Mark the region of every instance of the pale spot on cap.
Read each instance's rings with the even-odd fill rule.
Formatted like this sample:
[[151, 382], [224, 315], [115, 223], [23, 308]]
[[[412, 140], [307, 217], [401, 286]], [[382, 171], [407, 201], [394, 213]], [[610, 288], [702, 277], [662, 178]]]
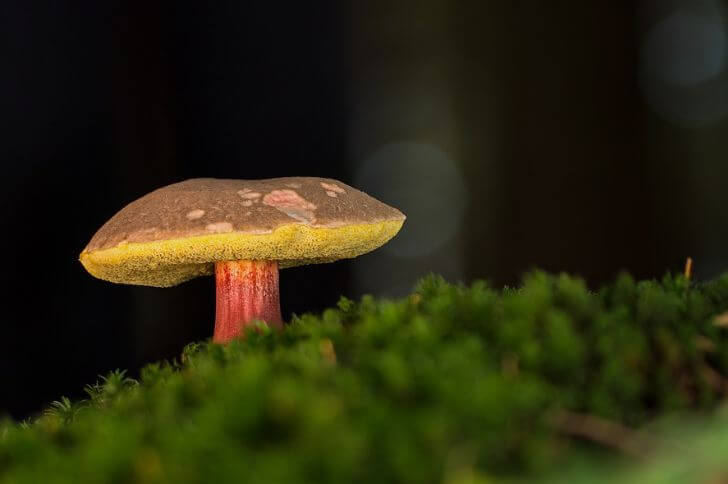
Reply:
[[288, 183], [285, 185], [291, 188], [297, 188], [295, 189], [301, 188], [301, 184], [299, 183]]
[[159, 229], [156, 227], [150, 227], [148, 228], [140, 229], [133, 232], [128, 235], [127, 240], [134, 242], [141, 239], [145, 239], [152, 238], [157, 238], [152, 234], [158, 233]]
[[251, 200], [244, 200], [242, 203], [242, 205], [248, 207], [253, 205], [253, 201]]
[[329, 197], [336, 198], [337, 198], [337, 193], [335, 191], [327, 190], [326, 193]]
[[242, 193], [238, 192], [238, 193], [242, 198], [247, 199], [255, 199], [261, 197], [261, 193], [257, 192], [250, 192]]
[[194, 209], [186, 214], [187, 219], [190, 220], [195, 220], [201, 218], [205, 213], [205, 211], [200, 209]]
[[263, 199], [264, 204], [278, 208], [281, 207], [296, 208], [308, 210], [316, 210], [316, 205], [306, 200], [297, 193], [296, 191], [287, 189], [281, 190], [274, 190], [267, 194]]
[[291, 208], [282, 208], [276, 207], [276, 208], [290, 217], [303, 223], [310, 224], [315, 222], [315, 218], [313, 213], [309, 211], [299, 209]]
[[320, 182], [320, 185], [325, 189], [329, 191], [332, 191], [341, 194], [346, 193], [346, 191], [342, 188], [337, 185], [332, 183]]
[[229, 222], [216, 222], [207, 225], [205, 230], [215, 233], [225, 233], [233, 231], [233, 225]]
[[292, 190], [285, 189], [283, 190], [274, 190], [267, 194], [263, 198], [263, 204], [273, 207], [295, 219], [308, 224], [315, 222], [315, 217], [313, 211], [316, 210], [317, 206], [301, 197], [298, 193]]

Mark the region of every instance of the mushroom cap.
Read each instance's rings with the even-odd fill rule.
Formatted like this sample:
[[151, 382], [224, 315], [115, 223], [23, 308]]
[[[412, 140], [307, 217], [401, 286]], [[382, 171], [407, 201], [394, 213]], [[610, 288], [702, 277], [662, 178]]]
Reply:
[[80, 255], [80, 261], [91, 275], [111, 282], [162, 287], [173, 286], [196, 277], [214, 273], [214, 262], [228, 260], [276, 260], [281, 268], [353, 258], [383, 245], [399, 231], [405, 220], [404, 214], [358, 190], [333, 179], [309, 177], [288, 177], [260, 180], [244, 180], [201, 178], [188, 180], [160, 188], [132, 202], [117, 213], [98, 230]]

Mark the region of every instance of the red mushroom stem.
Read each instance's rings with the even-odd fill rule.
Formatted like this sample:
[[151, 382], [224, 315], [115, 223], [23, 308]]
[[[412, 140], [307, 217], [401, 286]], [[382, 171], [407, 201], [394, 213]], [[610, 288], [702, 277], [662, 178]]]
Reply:
[[280, 308], [278, 264], [276, 261], [262, 261], [241, 260], [237, 261], [221, 261], [215, 263], [216, 291], [216, 316], [213, 343], [225, 343], [244, 334], [245, 328], [251, 325], [253, 320], [263, 320], [270, 326], [278, 328], [282, 327], [282, 320]]

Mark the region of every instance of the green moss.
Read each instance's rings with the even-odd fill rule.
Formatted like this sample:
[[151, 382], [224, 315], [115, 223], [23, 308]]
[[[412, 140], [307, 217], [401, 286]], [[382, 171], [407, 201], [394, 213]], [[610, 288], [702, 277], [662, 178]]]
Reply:
[[724, 397], [720, 376], [728, 374], [728, 331], [715, 325], [713, 317], [728, 310], [728, 275], [705, 284], [691, 285], [681, 276], [637, 283], [626, 274], [598, 292], [591, 292], [579, 278], [535, 272], [526, 276], [520, 289], [496, 290], [479, 281], [470, 286], [452, 285], [433, 275], [422, 280], [410, 297], [395, 302], [365, 297], [358, 302], [342, 298], [337, 308], [298, 317], [280, 334], [263, 328], [225, 347], [204, 343], [188, 345], [178, 361], [145, 366], [138, 382], [116, 370], [86, 388], [89, 398], [79, 403], [62, 398], [40, 416], [22, 425], [8, 420], [0, 422], [0, 483], [141, 482], [158, 483], [217, 482], [476, 482], [550, 475], [583, 458], [622, 462], [621, 452], [607, 442], [596, 443], [554, 424], [553, 416], [566, 411], [637, 429], [673, 411], [711, 411]]

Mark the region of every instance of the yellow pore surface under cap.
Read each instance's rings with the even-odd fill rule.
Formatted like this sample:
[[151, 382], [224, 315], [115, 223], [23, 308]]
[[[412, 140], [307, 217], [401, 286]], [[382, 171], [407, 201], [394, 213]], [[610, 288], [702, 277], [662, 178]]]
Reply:
[[204, 235], [139, 243], [123, 243], [111, 248], [80, 253], [80, 261], [89, 273], [98, 278], [112, 282], [160, 287], [170, 287], [199, 276], [213, 274], [215, 262], [227, 260], [276, 260], [281, 268], [314, 263], [332, 262], [339, 259], [355, 257], [373, 250], [387, 242], [400, 230], [403, 220], [318, 228], [300, 224], [283, 225], [271, 233], [255, 234], [238, 232]]

